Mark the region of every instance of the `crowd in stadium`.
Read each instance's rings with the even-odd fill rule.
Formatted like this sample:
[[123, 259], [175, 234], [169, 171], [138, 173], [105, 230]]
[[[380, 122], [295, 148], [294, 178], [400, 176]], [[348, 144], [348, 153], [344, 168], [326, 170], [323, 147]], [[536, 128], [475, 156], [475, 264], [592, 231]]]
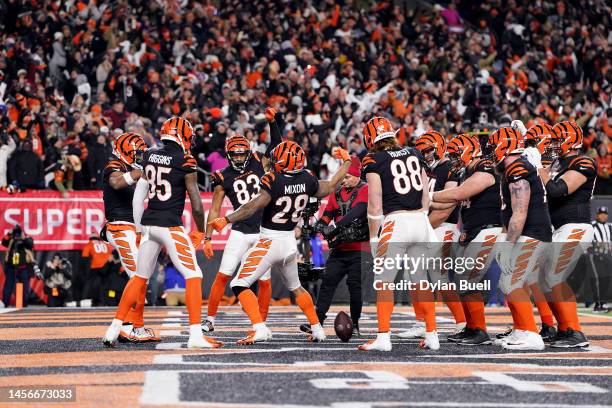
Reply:
[[338, 161], [331, 160], [330, 149], [338, 144], [357, 154], [363, 150], [361, 131], [365, 120], [375, 114], [391, 117], [402, 144], [410, 144], [414, 137], [432, 129], [449, 136], [470, 131], [490, 130], [518, 119], [532, 125], [537, 119], [553, 124], [562, 120], [573, 119], [585, 130], [584, 151], [597, 160], [599, 180], [595, 193], [611, 193], [612, 135], [611, 7], [605, 0], [573, 1], [446, 1], [441, 4], [392, 2], [310, 0], [301, 2], [227, 0], [221, 10], [210, 1], [166, 0], [149, 1], [39, 0], [0, 0], [0, 188], [11, 190], [54, 188], [66, 195], [73, 189], [99, 188], [113, 137], [126, 131], [142, 134], [149, 145], [157, 145], [159, 124], [174, 114], [189, 119], [197, 132], [196, 156], [200, 168], [211, 172], [228, 165], [222, 151], [226, 135], [236, 132], [246, 135], [255, 149], [264, 150], [269, 137], [263, 108], [276, 105], [286, 118], [281, 127], [284, 137], [298, 141], [309, 157], [308, 166], [324, 177], [338, 168]]

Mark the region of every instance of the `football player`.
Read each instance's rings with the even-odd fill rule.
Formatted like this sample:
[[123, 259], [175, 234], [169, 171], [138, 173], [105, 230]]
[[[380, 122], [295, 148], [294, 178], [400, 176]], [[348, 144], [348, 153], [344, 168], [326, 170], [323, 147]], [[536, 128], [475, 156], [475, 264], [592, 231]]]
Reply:
[[[461, 217], [463, 229], [455, 256], [470, 259], [481, 258], [482, 264], [462, 274], [456, 273], [455, 278], [473, 283], [481, 282], [494, 258], [494, 247], [502, 230], [500, 208], [499, 176], [496, 174], [493, 162], [482, 155], [478, 138], [468, 134], [462, 134], [453, 138], [448, 144], [447, 151], [452, 164], [451, 172], [459, 179], [459, 186], [431, 193], [432, 208], [445, 208], [445, 203], [452, 204], [461, 203]], [[463, 290], [460, 293], [467, 322], [465, 329], [448, 337], [448, 341], [468, 346], [491, 344], [491, 339], [487, 332], [484, 299], [481, 291]]]
[[490, 134], [489, 144], [493, 149], [493, 157], [501, 174], [502, 218], [506, 232], [505, 240], [497, 254], [497, 260], [501, 270], [499, 287], [506, 296], [513, 320], [513, 331], [506, 337], [498, 341], [504, 349], [519, 350], [543, 350], [545, 346], [536, 326], [530, 296], [525, 288], [530, 276], [538, 267], [548, 246], [541, 244], [552, 241], [552, 229], [546, 205], [546, 193], [543, 185], [537, 174], [537, 170], [522, 153], [524, 149], [521, 133], [510, 127], [503, 127]]
[[[190, 335], [187, 344], [187, 348], [220, 348], [222, 343], [203, 336], [201, 328], [202, 276], [195, 254], [204, 236], [204, 213], [197, 183], [196, 162], [190, 152], [194, 132], [192, 126], [185, 118], [173, 117], [164, 122], [160, 131], [160, 138], [164, 143], [162, 147], [147, 150], [143, 158], [143, 169], [144, 175], [138, 182], [133, 201], [134, 222], [143, 235], [136, 264], [137, 270], [126, 286], [114, 319], [104, 337], [104, 344], [110, 347], [114, 346], [122, 324], [130, 307], [135, 303], [155, 268], [158, 256], [163, 247], [167, 253], [173, 264], [185, 278], [186, 286], [186, 306], [188, 311]], [[197, 229], [187, 236], [181, 218], [183, 214], [186, 194], [190, 197], [192, 213]], [[148, 196], [148, 207], [144, 210], [144, 198]]]
[[[118, 252], [122, 265], [130, 279], [136, 272], [136, 256], [140, 239], [139, 233], [137, 234], [132, 212], [132, 202], [136, 183], [142, 175], [142, 159], [147, 147], [141, 136], [134, 133], [124, 133], [115, 139], [113, 146], [113, 153], [117, 158], [108, 162], [103, 173], [103, 198], [105, 210], [106, 223], [102, 235]], [[119, 342], [143, 342], [160, 340], [151, 329], [144, 328], [144, 320], [143, 316], [145, 304], [146, 284], [138, 297], [135, 306], [130, 309], [119, 335]]]
[[[541, 123], [526, 129], [522, 121], [518, 120], [514, 120], [511, 126], [523, 134], [525, 150], [523, 154], [530, 162], [537, 169], [541, 167], [548, 167], [552, 161], [552, 155], [549, 147], [551, 139], [552, 127], [546, 123]], [[557, 333], [554, 325], [553, 314], [547, 301], [540, 288], [540, 281], [546, 268], [546, 263], [550, 254], [550, 248], [543, 253], [544, 259], [539, 263], [543, 266], [530, 275], [528, 279], [528, 286], [533, 296], [541, 321], [541, 328], [540, 333], [545, 343], [550, 343]], [[498, 336], [498, 338], [506, 337], [512, 330]], [[540, 245], [546, 245], [550, 246], [550, 244], [543, 243]]]
[[[369, 188], [367, 214], [372, 252], [375, 256], [375, 268], [377, 263], [384, 266], [376, 278], [378, 331], [377, 338], [359, 346], [359, 350], [368, 351], [372, 350], [389, 351], [393, 348], [390, 339], [390, 321], [394, 306], [394, 295], [388, 284], [394, 282], [397, 272], [403, 267], [397, 262], [386, 262], [407, 255], [412, 258], [422, 257], [428, 243], [438, 241], [428, 218], [429, 202], [427, 191], [428, 179], [425, 169], [421, 165], [422, 156], [416, 149], [400, 146], [395, 137], [395, 132], [389, 120], [383, 117], [374, 117], [367, 122], [363, 130], [364, 143], [369, 152], [363, 159], [363, 173], [366, 177]], [[436, 329], [435, 312], [435, 305], [432, 292], [428, 290], [414, 289], [414, 297], [422, 311], [426, 327], [426, 333], [419, 346], [435, 350], [439, 349], [439, 341]], [[417, 283], [427, 279], [426, 270], [409, 270], [410, 281]]]
[[[211, 207], [208, 216], [211, 220], [219, 217], [221, 207], [224, 197], [228, 197], [234, 210], [247, 203], [260, 191], [260, 179], [265, 173], [262, 156], [256, 152], [252, 152], [248, 141], [243, 135], [234, 135], [227, 138], [225, 144], [225, 153], [230, 165], [212, 174], [212, 182], [214, 187]], [[208, 305], [208, 311], [206, 319], [202, 321], [202, 330], [206, 332], [213, 332], [219, 302], [225, 290], [227, 283], [232, 276], [247, 250], [257, 242], [262, 211], [258, 211], [249, 218], [239, 222], [232, 224], [232, 230], [225, 246], [219, 270], [212, 285]], [[271, 295], [270, 271], [267, 271], [258, 282], [258, 299], [260, 312], [265, 322], [267, 316]], [[269, 157], [271, 151], [281, 140], [280, 132], [275, 121], [276, 109], [267, 107], [265, 114], [270, 125], [271, 141], [265, 156]], [[210, 258], [214, 255], [211, 239], [213, 229], [211, 225], [207, 225], [204, 246], [205, 257]]]
[[301, 285], [298, 275], [297, 260], [297, 245], [294, 229], [300, 220], [302, 210], [306, 207], [311, 197], [323, 198], [333, 192], [339, 182], [343, 180], [351, 164], [350, 156], [344, 149], [335, 149], [334, 156], [342, 159], [344, 163], [329, 181], [318, 180], [310, 171], [304, 169], [306, 160], [304, 152], [298, 144], [292, 141], [284, 141], [274, 148], [271, 155], [271, 165], [273, 169], [261, 178], [260, 193], [237, 210], [223, 218], [214, 219], [210, 223], [215, 230], [219, 231], [229, 224], [244, 220], [263, 209], [259, 239], [249, 251], [242, 262], [238, 273], [230, 283], [232, 289], [253, 325], [253, 330], [237, 343], [245, 345], [268, 341], [272, 338], [272, 333], [263, 321], [255, 294], [249, 288], [274, 265], [279, 268], [286, 286], [295, 296], [296, 303], [306, 316], [311, 326], [310, 341], [324, 341], [325, 335], [317, 316], [311, 296]]
[[[447, 143], [443, 135], [435, 131], [431, 131], [422, 135], [416, 140], [415, 147], [421, 152], [427, 165], [427, 174], [429, 178], [429, 187], [428, 191], [432, 192], [455, 187], [458, 182], [451, 177], [451, 162], [446, 154]], [[443, 258], [450, 256], [451, 243], [457, 241], [460, 234], [457, 224], [459, 220], [459, 207], [454, 206], [440, 210], [434, 210], [430, 208], [429, 219], [435, 231], [439, 241], [442, 242], [439, 256]], [[457, 334], [466, 327], [466, 318], [460, 301], [456, 292], [452, 290], [442, 290], [442, 296], [455, 321]], [[421, 310], [418, 302], [413, 302], [417, 323], [411, 328], [397, 335], [402, 338], [410, 338], [423, 337], [425, 333], [425, 326]], [[448, 271], [429, 271], [437, 276], [429, 276], [433, 281], [438, 282], [448, 283]]]
[[561, 348], [586, 347], [590, 343], [582, 332], [578, 317], [576, 301], [573, 293], [566, 281], [588, 244], [592, 242], [594, 234], [593, 228], [590, 223], [591, 211], [590, 203], [596, 179], [596, 166], [592, 158], [579, 154], [583, 141], [582, 129], [574, 122], [565, 121], [556, 124], [552, 130], [550, 146], [558, 157], [548, 168], [540, 169], [539, 173], [545, 186], [549, 201], [548, 206], [554, 230], [552, 240], [554, 244], [551, 256], [552, 263], [551, 268], [546, 274], [544, 288], [554, 315], [559, 324], [557, 337], [551, 342], [551, 347]]

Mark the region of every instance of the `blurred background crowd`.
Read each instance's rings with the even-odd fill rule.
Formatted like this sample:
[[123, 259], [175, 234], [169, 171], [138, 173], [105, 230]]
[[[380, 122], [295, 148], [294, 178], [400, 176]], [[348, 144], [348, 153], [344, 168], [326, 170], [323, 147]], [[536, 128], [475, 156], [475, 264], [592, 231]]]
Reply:
[[305, 0], [301, 1], [241, 0], [0, 0], [0, 187], [11, 192], [52, 187], [68, 195], [72, 189], [98, 189], [113, 137], [128, 130], [142, 134], [149, 145], [158, 144], [157, 132], [163, 119], [179, 114], [191, 120], [198, 136], [194, 151], [200, 165], [202, 188], [208, 188], [206, 173], [227, 165], [222, 151], [225, 137], [235, 131], [246, 135], [255, 150], [263, 151], [269, 137], [263, 109], [274, 105], [284, 114], [283, 135], [300, 143], [308, 153], [308, 166], [324, 177], [339, 165], [329, 154], [333, 146], [341, 145], [356, 153], [362, 153], [361, 128], [372, 115], [390, 116], [404, 145], [431, 128], [451, 137], [457, 133], [487, 131], [520, 118], [529, 126], [539, 119], [551, 124], [568, 119], [576, 120], [585, 132], [584, 150], [598, 161], [599, 180], [595, 193], [611, 195], [610, 168], [612, 164], [612, 118], [611, 5], [606, 0], [558, 1], [546, 0], [428, 1]]

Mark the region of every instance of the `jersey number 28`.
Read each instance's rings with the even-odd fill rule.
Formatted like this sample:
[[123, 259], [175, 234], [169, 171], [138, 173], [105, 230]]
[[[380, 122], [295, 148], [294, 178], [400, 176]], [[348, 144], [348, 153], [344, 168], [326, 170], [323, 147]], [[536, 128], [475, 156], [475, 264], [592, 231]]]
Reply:
[[421, 175], [421, 167], [416, 156], [409, 156], [406, 160], [398, 159], [393, 160], [390, 164], [390, 169], [393, 176], [393, 184], [396, 192], [403, 195], [409, 193], [413, 189], [420, 192], [423, 188], [423, 183]]

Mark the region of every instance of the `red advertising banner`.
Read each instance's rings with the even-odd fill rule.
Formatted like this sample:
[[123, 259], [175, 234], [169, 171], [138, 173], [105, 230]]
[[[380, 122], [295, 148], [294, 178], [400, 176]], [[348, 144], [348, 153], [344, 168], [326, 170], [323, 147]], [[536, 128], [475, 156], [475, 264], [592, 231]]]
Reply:
[[[105, 222], [104, 209], [101, 191], [73, 191], [68, 198], [62, 198], [59, 192], [47, 190], [41, 190], [15, 194], [0, 193], [0, 234], [4, 234], [12, 230], [15, 225], [19, 224], [27, 235], [33, 238], [36, 250], [71, 250], [82, 249], [91, 235], [97, 235]], [[220, 233], [214, 232], [212, 236], [213, 245], [215, 249], [223, 249], [232, 227], [228, 226]], [[191, 215], [191, 206], [187, 199], [183, 215], [183, 225], [189, 233], [194, 227], [194, 221]], [[210, 207], [213, 193], [200, 193], [206, 213]], [[233, 211], [229, 200], [225, 199], [221, 211], [221, 216]], [[321, 204], [320, 212], [324, 208]]]
[[[104, 209], [101, 191], [79, 191], [71, 193], [70, 197], [64, 198], [56, 191], [41, 190], [11, 195], [4, 193], [0, 193], [0, 233], [3, 235], [13, 229], [14, 225], [19, 224], [27, 235], [34, 239], [36, 250], [64, 250], [81, 249], [87, 242], [90, 236], [98, 234], [105, 222]], [[216, 249], [222, 249], [230, 232], [230, 227], [226, 227], [221, 233], [213, 233], [213, 243]], [[189, 201], [187, 199], [183, 216], [183, 222], [187, 231], [191, 231], [194, 225]], [[204, 206], [206, 210], [211, 206], [212, 193], [201, 193]], [[221, 211], [222, 215], [233, 210], [229, 201], [225, 200]]]

